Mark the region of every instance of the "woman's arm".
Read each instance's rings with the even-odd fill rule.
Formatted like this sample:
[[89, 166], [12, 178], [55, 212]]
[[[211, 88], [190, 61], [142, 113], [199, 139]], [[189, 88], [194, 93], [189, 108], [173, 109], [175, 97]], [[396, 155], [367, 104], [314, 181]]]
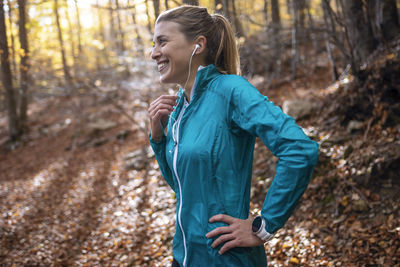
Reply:
[[159, 97], [153, 102], [151, 104], [148, 111], [150, 119], [151, 131], [149, 137], [151, 146], [155, 154], [156, 159], [159, 165], [162, 175], [169, 185], [174, 191], [174, 184], [173, 179], [172, 172], [167, 163], [166, 158], [166, 138], [164, 132], [164, 130], [167, 124], [169, 115], [173, 110], [173, 109], [176, 104], [177, 96], [171, 96], [165, 95]]
[[[259, 137], [275, 156], [280, 157], [276, 166], [276, 174], [265, 198], [261, 214], [266, 222], [265, 231], [273, 233], [283, 226], [291, 214], [301, 196], [304, 192], [310, 180], [313, 168], [318, 158], [318, 144], [308, 138], [297, 124], [294, 119], [284, 113], [246, 81], [243, 79], [236, 82], [237, 86], [232, 92], [229, 115], [232, 129], [238, 128], [244, 130], [253, 135]], [[226, 242], [219, 252], [224, 252], [230, 248], [252, 246], [262, 243], [261, 239], [252, 234], [250, 221], [237, 219], [224, 215], [215, 215], [210, 221], [222, 221], [229, 224], [229, 226], [217, 228], [207, 234], [208, 238], [220, 235], [212, 245]], [[241, 227], [240, 231], [235, 229]]]

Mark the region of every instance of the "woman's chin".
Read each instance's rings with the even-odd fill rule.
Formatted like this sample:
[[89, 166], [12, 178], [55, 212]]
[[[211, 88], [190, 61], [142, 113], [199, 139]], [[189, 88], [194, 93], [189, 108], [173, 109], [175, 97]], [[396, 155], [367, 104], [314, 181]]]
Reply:
[[160, 77], [160, 82], [163, 84], [176, 84], [177, 82], [172, 79], [168, 79], [170, 78], [162, 75]]

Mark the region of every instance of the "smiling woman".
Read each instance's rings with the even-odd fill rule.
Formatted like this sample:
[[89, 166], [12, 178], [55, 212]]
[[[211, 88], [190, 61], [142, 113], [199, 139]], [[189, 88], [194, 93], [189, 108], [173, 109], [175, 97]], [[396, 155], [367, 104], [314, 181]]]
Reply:
[[[174, 259], [173, 266], [267, 266], [264, 244], [285, 223], [308, 184], [313, 168], [317, 161], [318, 145], [307, 137], [293, 119], [285, 114], [242, 77], [238, 75], [239, 59], [233, 31], [227, 20], [220, 15], [210, 15], [205, 8], [193, 6], [183, 6], [162, 13], [156, 21], [152, 58], [157, 62], [161, 83], [177, 83], [182, 87], [176, 96], [162, 95], [152, 103], [149, 109], [151, 130], [150, 142], [164, 178], [175, 192], [177, 199], [177, 230], [174, 237], [173, 253]], [[276, 168], [276, 175], [265, 199], [261, 215], [255, 219], [249, 215], [250, 192], [254, 145], [257, 135], [279, 159]]]
[[[276, 231], [284, 225], [307, 186], [318, 155], [318, 145], [307, 137], [293, 119], [285, 114], [242, 77], [238, 75], [240, 65], [234, 34], [228, 21], [221, 15], [210, 15], [205, 8], [194, 6], [182, 6], [163, 13], [157, 18], [153, 40], [154, 45], [151, 57], [157, 62], [161, 83], [177, 83], [182, 87], [176, 96], [164, 95], [154, 101], [149, 108], [151, 130], [150, 141], [163, 176], [177, 195], [177, 228], [173, 243], [174, 266], [267, 266], [263, 243], [270, 239]], [[250, 191], [254, 146], [257, 135], [279, 159], [276, 168], [276, 175], [265, 199], [261, 215], [255, 219], [249, 215]]]

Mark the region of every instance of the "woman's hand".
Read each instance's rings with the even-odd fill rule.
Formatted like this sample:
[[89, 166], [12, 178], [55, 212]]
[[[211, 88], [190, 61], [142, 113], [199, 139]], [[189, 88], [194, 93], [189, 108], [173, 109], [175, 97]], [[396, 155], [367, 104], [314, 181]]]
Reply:
[[177, 96], [166, 95], [162, 95], [149, 105], [150, 106], [148, 110], [150, 118], [151, 136], [154, 141], [159, 141], [163, 138], [164, 130], [167, 124], [169, 114], [173, 111], [176, 104]]
[[219, 227], [213, 230], [206, 234], [206, 238], [211, 238], [217, 236], [219, 236], [212, 244], [213, 249], [222, 243], [225, 243], [219, 251], [220, 255], [231, 249], [237, 247], [252, 247], [261, 245], [265, 242], [252, 233], [252, 223], [254, 218], [250, 215], [247, 220], [243, 220], [232, 217], [228, 215], [219, 214], [210, 218], [209, 223], [218, 222], [225, 222], [230, 226]]

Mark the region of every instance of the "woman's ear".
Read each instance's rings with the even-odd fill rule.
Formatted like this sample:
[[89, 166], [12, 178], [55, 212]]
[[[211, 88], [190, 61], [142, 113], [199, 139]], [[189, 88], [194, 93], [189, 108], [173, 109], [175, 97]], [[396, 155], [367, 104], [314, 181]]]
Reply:
[[195, 44], [199, 46], [198, 47], [195, 52], [195, 54], [200, 54], [204, 52], [202, 51], [205, 51], [207, 43], [207, 40], [205, 36], [200, 36], [196, 38], [195, 43]]

